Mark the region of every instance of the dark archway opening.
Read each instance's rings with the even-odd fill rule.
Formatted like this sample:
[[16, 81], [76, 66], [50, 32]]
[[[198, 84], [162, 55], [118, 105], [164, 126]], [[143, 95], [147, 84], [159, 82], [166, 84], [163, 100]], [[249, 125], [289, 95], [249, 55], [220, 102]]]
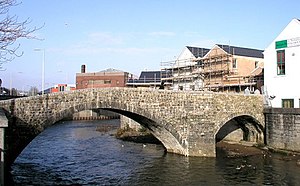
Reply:
[[123, 110], [108, 108], [103, 108], [101, 109], [107, 110], [118, 113], [127, 117], [137, 122], [150, 131], [152, 135], [160, 141], [168, 153], [169, 152], [180, 154], [184, 154], [186, 152], [185, 151], [182, 146], [179, 142], [177, 138], [176, 139], [177, 134], [173, 131], [168, 130], [167, 126], [157, 122], [139, 114]]
[[[159, 144], [163, 145], [163, 144], [158, 137], [154, 134], [156, 130], [159, 130], [160, 126], [156, 122], [138, 114], [132, 112], [121, 110], [108, 108], [104, 108], [100, 110], [102, 110], [117, 113], [121, 115], [120, 118], [120, 128], [117, 132], [116, 137], [119, 139], [127, 141], [132, 141], [138, 143], [150, 143]], [[129, 120], [136, 122], [129, 126], [126, 122]], [[139, 125], [137, 126], [131, 126], [133, 125]]]
[[264, 142], [264, 129], [260, 123], [256, 119], [251, 116], [245, 115], [241, 115], [243, 116], [238, 116], [226, 122], [218, 131], [215, 136], [216, 150], [216, 156], [242, 156], [253, 155], [261, 153], [261, 150], [257, 149], [256, 146], [261, 146]]
[[131, 141], [137, 143], [143, 143], [148, 144], [150, 143], [155, 144], [159, 144], [163, 145], [161, 141], [153, 134], [156, 129], [160, 126], [155, 122], [145, 117], [138, 114], [126, 111], [113, 109], [100, 109], [106, 111], [120, 114], [120, 126], [115, 134], [116, 138], [126, 141]]
[[[126, 167], [134, 166], [138, 164], [142, 166], [142, 161], [149, 156], [164, 156], [164, 150], [161, 146], [149, 145], [145, 147], [141, 144], [135, 144], [118, 140], [108, 133], [100, 134], [95, 130], [97, 126], [109, 123], [113, 120], [106, 121], [102, 120], [100, 121], [63, 121], [46, 129], [41, 135], [33, 140], [33, 143], [25, 149], [20, 157], [12, 167], [15, 184], [30, 184], [34, 185], [39, 184], [46, 185], [50, 184], [69, 185], [75, 185], [84, 183], [88, 185], [97, 185], [105, 183], [107, 175], [111, 175], [111, 171], [119, 176], [128, 176]], [[93, 182], [87, 181], [93, 177]]]

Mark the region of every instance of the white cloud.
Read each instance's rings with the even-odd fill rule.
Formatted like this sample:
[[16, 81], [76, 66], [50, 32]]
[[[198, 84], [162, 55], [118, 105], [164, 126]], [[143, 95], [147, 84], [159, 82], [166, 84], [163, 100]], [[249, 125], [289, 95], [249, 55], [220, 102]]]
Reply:
[[168, 36], [166, 37], [174, 36], [177, 34], [174, 32], [160, 31], [156, 32], [151, 32], [147, 35], [158, 37], [163, 37]]
[[115, 35], [111, 33], [105, 32], [93, 32], [95, 33], [91, 33], [88, 35], [86, 43], [88, 44], [92, 44], [109, 45], [118, 45], [123, 44], [124, 40], [122, 36], [118, 35]]
[[187, 31], [183, 33], [185, 35], [183, 36], [192, 37], [201, 37], [201, 34], [197, 32], [189, 31]]

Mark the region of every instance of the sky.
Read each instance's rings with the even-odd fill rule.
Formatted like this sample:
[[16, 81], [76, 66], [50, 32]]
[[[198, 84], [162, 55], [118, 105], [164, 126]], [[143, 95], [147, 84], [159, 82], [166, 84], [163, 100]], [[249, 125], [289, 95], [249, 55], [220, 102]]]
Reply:
[[181, 53], [185, 46], [212, 48], [214, 44], [228, 44], [234, 46], [253, 48], [264, 50], [277, 36], [293, 18], [300, 18], [300, 0], [213, 0], [207, 1], [203, 0], [38, 0], [24, 0], [18, 5], [10, 9], [9, 14], [18, 16], [19, 21], [28, 19], [31, 21], [27, 28], [43, 27], [32, 34], [36, 39], [20, 39], [16, 41], [16, 45], [20, 44], [19, 53], [23, 53], [22, 57], [17, 57], [12, 61], [4, 64], [0, 76], [3, 86], [8, 88], [12, 87], [21, 90], [28, 90], [32, 85], [41, 90], [42, 76], [43, 52], [45, 52], [45, 88], [62, 83], [75, 84], [76, 73], [80, 73], [81, 65], [86, 64], [86, 72], [96, 72], [110, 68], [126, 71], [137, 76], [144, 70], [160, 70], [161, 62], [173, 60]]

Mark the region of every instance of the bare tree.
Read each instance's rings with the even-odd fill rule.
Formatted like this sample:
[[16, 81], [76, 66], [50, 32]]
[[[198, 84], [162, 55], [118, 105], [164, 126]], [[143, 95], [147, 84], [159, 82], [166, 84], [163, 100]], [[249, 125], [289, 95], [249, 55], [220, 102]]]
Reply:
[[10, 94], [12, 96], [17, 96], [17, 92], [18, 92], [16, 88], [12, 88]]
[[20, 44], [15, 44], [16, 40], [20, 38], [34, 38], [31, 34], [38, 29], [40, 29], [35, 27], [31, 29], [27, 27], [30, 22], [29, 18], [23, 21], [19, 21], [18, 17], [15, 15], [11, 16], [8, 14], [11, 7], [16, 6], [19, 4], [16, 0], [0, 0], [0, 70], [3, 70], [3, 63], [5, 63], [11, 61], [16, 57], [22, 56], [23, 52], [17, 53], [18, 48], [19, 50]]
[[39, 91], [37, 87], [33, 86], [32, 86], [29, 91], [28, 94], [29, 96], [33, 96], [37, 95]]

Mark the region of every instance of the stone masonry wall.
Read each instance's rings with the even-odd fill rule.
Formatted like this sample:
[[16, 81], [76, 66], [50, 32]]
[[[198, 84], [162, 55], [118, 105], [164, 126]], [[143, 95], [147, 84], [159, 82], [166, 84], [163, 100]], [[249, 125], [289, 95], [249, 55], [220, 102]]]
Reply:
[[9, 127], [8, 126], [8, 121], [2, 109], [0, 111], [0, 185], [4, 185], [5, 171], [4, 173], [5, 169], [4, 155], [5, 143], [4, 144], [5, 137], [5, 128]]
[[137, 131], [142, 130], [143, 128], [140, 124], [133, 120], [127, 117], [123, 116], [121, 116], [120, 119], [120, 127], [121, 129], [125, 129], [129, 128], [134, 130]]
[[[188, 156], [215, 156], [215, 135], [225, 123], [236, 117], [241, 117], [241, 121], [247, 120], [251, 123], [258, 124], [264, 128], [263, 103], [262, 96], [253, 95], [230, 94], [196, 91], [179, 91], [124, 88], [102, 88], [100, 89], [86, 89], [69, 92], [63, 92], [6, 101], [0, 101], [0, 106], [6, 111], [10, 118], [11, 132], [11, 143], [16, 143], [10, 146], [18, 148], [17, 152], [23, 149], [32, 139], [46, 128], [58, 121], [71, 116], [75, 113], [85, 110], [100, 108], [116, 112], [130, 118], [134, 118], [143, 126], [151, 130], [154, 136], [161, 141], [168, 151]], [[17, 142], [20, 137], [20, 142]]]
[[264, 110], [266, 122], [266, 139], [267, 145], [273, 148], [278, 149], [282, 149], [287, 150], [296, 151], [300, 152], [300, 109], [298, 108], [269, 108]]
[[[189, 148], [189, 154], [192, 155], [201, 154], [205, 156], [211, 156], [211, 152], [215, 153], [215, 146], [210, 144], [215, 144], [215, 136], [222, 126], [233, 118], [240, 117], [244, 120], [251, 123], [255, 125], [260, 125], [262, 129], [264, 126], [263, 105], [263, 101], [261, 96], [250, 95], [217, 93], [203, 92], [203, 93], [192, 95], [194, 94], [186, 94], [186, 102], [188, 102], [185, 107], [185, 111], [189, 111], [186, 113], [186, 117], [189, 122], [188, 138]], [[258, 131], [260, 140], [263, 141], [263, 129], [260, 130], [262, 131]], [[202, 148], [198, 149], [194, 147], [198, 147], [197, 146]]]
[[100, 109], [96, 109], [98, 110], [85, 110], [78, 112], [74, 113], [70, 119], [75, 120], [101, 120], [112, 119], [116, 119], [120, 118], [119, 114], [118, 114], [108, 111]]

